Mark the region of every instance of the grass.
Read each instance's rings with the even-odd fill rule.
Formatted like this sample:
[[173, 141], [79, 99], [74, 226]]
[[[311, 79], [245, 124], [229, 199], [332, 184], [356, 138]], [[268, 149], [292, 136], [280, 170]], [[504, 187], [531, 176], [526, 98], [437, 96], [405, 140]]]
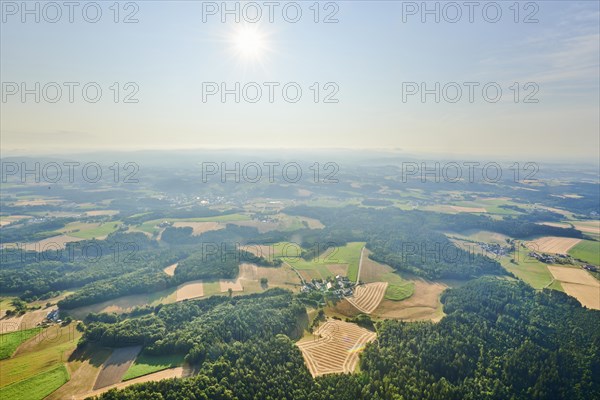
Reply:
[[299, 245], [292, 243], [278, 243], [274, 245], [274, 258], [283, 257], [290, 265], [299, 270], [316, 270], [324, 279], [334, 274], [327, 268], [327, 265], [338, 264], [344, 264], [348, 265], [348, 278], [352, 281], [357, 279], [358, 269], [360, 261], [361, 251], [366, 242], [350, 242], [343, 246], [328, 249], [323, 253], [311, 260], [306, 260], [295, 257], [300, 250]]
[[69, 375], [64, 365], [60, 364], [53, 368], [7, 386], [0, 388], [0, 398], [4, 399], [19, 400], [40, 400], [44, 398], [66, 383], [69, 379]]
[[[536, 289], [541, 289], [547, 287], [552, 282], [553, 278], [546, 265], [527, 255], [529, 250], [518, 245], [514, 258], [518, 264], [514, 264], [509, 260], [514, 256], [502, 257], [500, 260], [501, 265], [507, 270]], [[563, 288], [556, 286], [552, 287], [558, 290]]]
[[0, 388], [22, 380], [28, 379], [40, 373], [48, 370], [65, 361], [70, 353], [75, 349], [78, 341], [82, 334], [76, 330], [74, 324], [63, 327], [53, 327], [46, 329], [39, 341], [37, 340], [33, 343], [26, 343], [27, 348], [21, 347], [13, 357], [0, 361]]
[[185, 356], [177, 354], [157, 356], [142, 354], [136, 358], [134, 363], [130, 367], [123, 377], [123, 381], [150, 374], [156, 372], [182, 365], [184, 357]]
[[54, 232], [57, 234], [66, 234], [73, 237], [84, 239], [89, 239], [103, 237], [116, 231], [121, 223], [121, 221], [109, 221], [111, 222], [101, 223], [73, 222], [68, 224], [63, 228]]
[[20, 330], [13, 332], [2, 334], [0, 336], [0, 360], [5, 359], [11, 357], [20, 344], [32, 337], [38, 334], [43, 328], [31, 328], [33, 329]]
[[410, 297], [414, 294], [414, 283], [403, 280], [400, 276], [393, 272], [387, 272], [383, 277], [383, 281], [388, 282], [388, 286], [385, 293], [384, 298], [388, 300], [399, 301], [403, 300]]
[[568, 254], [576, 258], [584, 261], [588, 263], [596, 265], [600, 265], [600, 242], [587, 240], [585, 240], [580, 242], [568, 251]]

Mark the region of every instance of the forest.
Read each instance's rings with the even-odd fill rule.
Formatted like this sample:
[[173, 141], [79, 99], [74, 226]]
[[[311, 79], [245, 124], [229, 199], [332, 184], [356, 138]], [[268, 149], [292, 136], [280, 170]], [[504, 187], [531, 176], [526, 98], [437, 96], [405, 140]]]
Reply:
[[[576, 300], [556, 291], [537, 292], [521, 282], [484, 276], [446, 292], [442, 299], [446, 316], [438, 323], [425, 322], [413, 323], [387, 320], [377, 323], [378, 340], [368, 345], [361, 357], [359, 373], [352, 375], [333, 374], [311, 379], [300, 354], [281, 322], [293, 320], [294, 313], [284, 309], [295, 300], [282, 292], [270, 292], [262, 296], [213, 299], [210, 304], [199, 301], [164, 307], [148, 315], [131, 319], [139, 330], [125, 329], [125, 320], [110, 323], [88, 322], [85, 328], [85, 340], [119, 337], [133, 331], [137, 343], [148, 343], [149, 351], [188, 351], [188, 359], [199, 365], [199, 374], [193, 378], [167, 380], [134, 385], [119, 391], [112, 390], [100, 396], [102, 400], [113, 399], [336, 399], [445, 400], [474, 399], [562, 399], [586, 400], [600, 397], [600, 382], [595, 378], [600, 372], [600, 333], [597, 328], [600, 312], [582, 308]], [[232, 305], [243, 306], [263, 304], [278, 313], [237, 313]], [[221, 316], [243, 328], [245, 335], [235, 336], [229, 325], [210, 319], [221, 312]], [[183, 340], [177, 341], [166, 331], [179, 332]], [[268, 327], [256, 336], [261, 322]], [[193, 323], [185, 322], [199, 313], [207, 316], [194, 317]], [[199, 336], [206, 345], [200, 346]]]

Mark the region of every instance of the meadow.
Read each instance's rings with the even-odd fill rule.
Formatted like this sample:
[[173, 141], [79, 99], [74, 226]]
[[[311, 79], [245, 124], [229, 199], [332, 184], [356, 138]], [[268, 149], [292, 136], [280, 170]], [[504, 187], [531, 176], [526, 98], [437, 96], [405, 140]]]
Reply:
[[175, 354], [155, 356], [142, 353], [138, 356], [134, 362], [129, 368], [121, 380], [126, 381], [138, 377], [150, 374], [155, 372], [182, 365], [184, 360], [184, 356], [179, 354]]

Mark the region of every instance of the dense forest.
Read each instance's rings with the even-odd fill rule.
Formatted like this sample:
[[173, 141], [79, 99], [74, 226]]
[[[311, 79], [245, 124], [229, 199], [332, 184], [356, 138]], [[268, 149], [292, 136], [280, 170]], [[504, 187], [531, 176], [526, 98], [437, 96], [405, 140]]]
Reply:
[[[552, 399], [587, 400], [600, 397], [600, 382], [596, 378], [600, 372], [600, 333], [597, 328], [600, 312], [583, 309], [576, 300], [556, 291], [537, 292], [521, 282], [491, 278], [479, 278], [459, 288], [448, 290], [442, 298], [446, 315], [439, 323], [422, 322], [414, 323], [387, 320], [377, 323], [378, 341], [368, 345], [360, 360], [360, 372], [352, 375], [329, 375], [312, 380], [303, 362], [300, 352], [289, 338], [291, 325], [286, 328], [281, 323], [292, 323], [294, 312], [284, 311], [295, 302], [282, 291], [267, 292], [263, 295], [228, 299], [224, 297], [165, 306], [149, 314], [126, 321], [113, 316], [111, 322], [99, 322], [99, 315], [85, 326], [85, 340], [99, 340], [105, 345], [104, 336], [118, 338], [136, 332], [130, 343], [145, 343], [151, 351], [188, 351], [188, 359], [199, 365], [199, 373], [196, 377], [138, 384], [119, 391], [112, 390], [102, 395], [101, 399], [333, 399], [447, 400], [472, 399]], [[235, 312], [236, 308], [262, 304], [268, 308], [268, 312]], [[235, 336], [230, 326], [244, 327], [242, 335]], [[217, 315], [228, 322], [218, 322]], [[182, 334], [181, 340], [174, 338]]]

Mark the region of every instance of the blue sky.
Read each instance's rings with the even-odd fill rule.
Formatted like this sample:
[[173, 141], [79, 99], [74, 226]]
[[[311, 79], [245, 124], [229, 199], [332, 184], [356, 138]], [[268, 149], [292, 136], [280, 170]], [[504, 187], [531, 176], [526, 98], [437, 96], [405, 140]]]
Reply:
[[[102, 18], [95, 24], [86, 22], [78, 9], [71, 24], [65, 14], [58, 23], [34, 22], [32, 16], [24, 23], [3, 4], [1, 71], [2, 82], [33, 83], [97, 82], [104, 91], [100, 102], [88, 103], [76, 91], [74, 103], [67, 102], [65, 91], [58, 103], [34, 102], [30, 95], [23, 104], [18, 93], [2, 100], [2, 147], [6, 150], [28, 149], [35, 151], [96, 148], [119, 149], [217, 147], [312, 147], [399, 148], [409, 151], [478, 155], [516, 155], [533, 159], [553, 157], [598, 159], [599, 145], [599, 2], [520, 2], [519, 24], [514, 22], [513, 2], [498, 2], [503, 16], [495, 23], [487, 22], [482, 14], [483, 1], [475, 10], [473, 23], [469, 23], [466, 6], [458, 23], [447, 23], [442, 13], [438, 24], [431, 15], [422, 23], [420, 10], [403, 18], [403, 12], [423, 2], [361, 1], [333, 2], [326, 11], [320, 2], [320, 19], [337, 7], [337, 23], [314, 23], [313, 1], [299, 3], [303, 13], [298, 23], [286, 22], [280, 9], [289, 2], [280, 2], [271, 24], [266, 18], [267, 6], [257, 1], [264, 15], [259, 23], [235, 23], [232, 16], [223, 24], [219, 15], [202, 16], [208, 2], [137, 1], [137, 24], [113, 23], [112, 2], [101, 2]], [[277, 88], [273, 104], [266, 100], [266, 87], [259, 103], [234, 102], [231, 95], [222, 103], [218, 94], [202, 101], [203, 82], [225, 83], [229, 87], [250, 82], [296, 83], [303, 91], [298, 103], [286, 102]], [[463, 89], [463, 96], [454, 104], [442, 98], [438, 104], [430, 94], [423, 103], [419, 94], [403, 99], [402, 90], [408, 81], [431, 88], [456, 81]], [[254, 29], [262, 50], [256, 57], [240, 55], [235, 33], [240, 29]], [[134, 82], [139, 88], [137, 104], [114, 103], [109, 86], [118, 81], [122, 101], [124, 83]], [[483, 99], [480, 88], [491, 81], [502, 89], [501, 99], [494, 104]], [[338, 103], [323, 103], [326, 82], [336, 85]], [[468, 101], [464, 82], [478, 82], [473, 103]], [[523, 103], [524, 96], [537, 88], [538, 103]], [[313, 102], [312, 83], [319, 82], [320, 102]], [[523, 19], [533, 11], [538, 23], [523, 23]], [[519, 102], [514, 102], [514, 81], [519, 83]], [[119, 11], [121, 20], [131, 9]]]

